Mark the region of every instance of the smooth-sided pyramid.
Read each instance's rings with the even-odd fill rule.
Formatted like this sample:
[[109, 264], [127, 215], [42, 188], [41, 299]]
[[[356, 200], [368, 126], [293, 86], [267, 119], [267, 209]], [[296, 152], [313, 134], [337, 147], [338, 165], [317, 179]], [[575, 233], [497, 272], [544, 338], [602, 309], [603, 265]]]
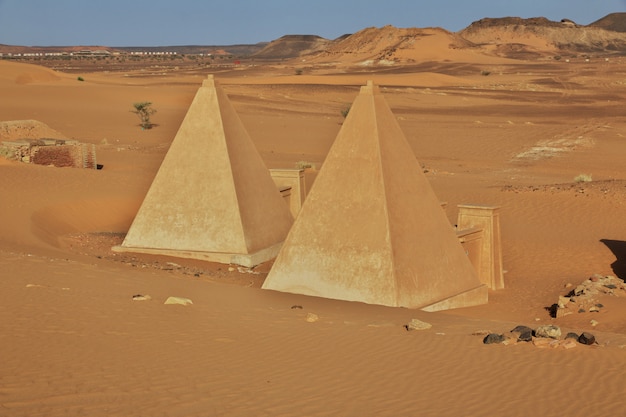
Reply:
[[226, 94], [210, 75], [200, 87], [122, 244], [113, 250], [159, 254], [252, 266], [275, 257], [293, 222], [292, 217], [258, 152]]
[[351, 107], [350, 111], [264, 284], [264, 289], [382, 305], [422, 309], [432, 311], [487, 303], [488, 288], [481, 284], [455, 233], [386, 101], [376, 86], [369, 82], [361, 90]]

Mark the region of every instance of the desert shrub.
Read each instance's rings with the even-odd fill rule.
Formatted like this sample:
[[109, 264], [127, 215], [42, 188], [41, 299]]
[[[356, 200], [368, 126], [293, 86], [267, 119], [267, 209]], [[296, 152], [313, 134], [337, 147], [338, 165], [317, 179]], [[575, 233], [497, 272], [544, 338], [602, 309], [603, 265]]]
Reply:
[[486, 70], [482, 70], [481, 73], [481, 75], [486, 76], [488, 76], [492, 73], [491, 72]]
[[585, 182], [591, 182], [592, 180], [592, 175], [590, 174], [579, 174], [574, 178], [574, 182], [578, 183]]
[[77, 79], [77, 80], [82, 82], [83, 80], [84, 82], [84, 78], [82, 76], [78, 76]]
[[299, 68], [295, 69], [295, 74], [297, 75], [301, 75], [303, 73], [303, 69]]
[[351, 106], [349, 105], [345, 107], [341, 110], [341, 114], [345, 119], [349, 113]]
[[141, 124], [142, 129], [150, 129], [154, 126], [150, 119], [152, 115], [156, 113], [156, 109], [151, 108], [152, 104], [151, 102], [138, 102], [133, 104], [134, 110], [130, 111], [134, 113], [140, 118]]

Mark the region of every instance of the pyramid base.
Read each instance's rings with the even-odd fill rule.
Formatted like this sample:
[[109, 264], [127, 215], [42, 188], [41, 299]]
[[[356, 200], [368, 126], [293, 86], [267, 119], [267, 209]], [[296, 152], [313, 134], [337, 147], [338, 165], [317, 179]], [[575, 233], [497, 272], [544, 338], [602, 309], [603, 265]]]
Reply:
[[481, 286], [445, 299], [421, 308], [424, 311], [431, 312], [481, 305], [487, 304], [488, 300], [488, 288], [485, 284]]
[[112, 247], [112, 251], [119, 253], [137, 253], [155, 255], [160, 255], [174, 257], [200, 260], [204, 261], [238, 265], [250, 268], [275, 258], [280, 250], [283, 242], [279, 243], [251, 254], [208, 252], [182, 250], [146, 248], [138, 247], [116, 246]]

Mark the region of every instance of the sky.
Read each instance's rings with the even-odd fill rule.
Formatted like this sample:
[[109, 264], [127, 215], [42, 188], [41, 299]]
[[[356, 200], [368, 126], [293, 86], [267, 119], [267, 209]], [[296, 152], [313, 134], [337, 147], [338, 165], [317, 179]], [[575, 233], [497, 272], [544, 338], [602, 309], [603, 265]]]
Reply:
[[30, 46], [148, 46], [252, 44], [272, 41], [285, 35], [300, 34], [315, 35], [331, 39], [367, 28], [391, 25], [401, 28], [414, 27], [441, 27], [454, 33], [485, 17], [544, 17], [557, 22], [565, 17], [585, 26], [613, 12], [626, 12], [626, 0], [173, 0], [0, 0], [0, 44]]

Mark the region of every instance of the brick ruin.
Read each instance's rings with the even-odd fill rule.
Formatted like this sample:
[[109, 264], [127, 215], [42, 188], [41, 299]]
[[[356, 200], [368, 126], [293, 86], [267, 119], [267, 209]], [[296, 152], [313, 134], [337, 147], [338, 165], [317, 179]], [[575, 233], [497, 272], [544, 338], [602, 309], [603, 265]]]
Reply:
[[2, 141], [3, 154], [9, 159], [41, 165], [60, 167], [70, 167], [94, 169], [98, 169], [95, 145], [91, 144], [81, 143], [75, 140], [57, 139], [44, 139], [23, 139], [7, 141]]

